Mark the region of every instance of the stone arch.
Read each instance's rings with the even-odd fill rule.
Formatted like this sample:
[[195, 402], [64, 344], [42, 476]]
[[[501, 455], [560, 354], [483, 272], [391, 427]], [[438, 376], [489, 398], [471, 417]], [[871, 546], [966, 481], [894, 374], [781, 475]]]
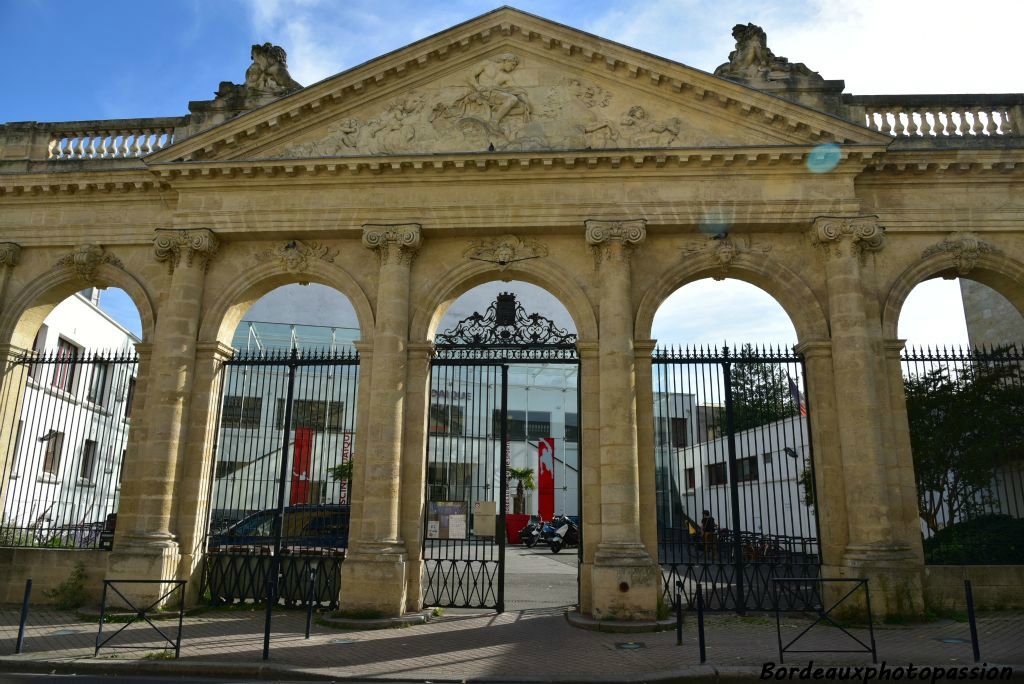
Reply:
[[688, 283], [707, 277], [721, 278], [727, 277], [745, 281], [765, 291], [777, 301], [789, 317], [796, 330], [798, 341], [825, 340], [829, 338], [828, 320], [818, 298], [802, 278], [789, 268], [776, 261], [759, 254], [755, 255], [740, 252], [733, 257], [726, 272], [714, 254], [704, 254], [686, 259], [664, 272], [644, 294], [640, 302], [635, 321], [634, 333], [637, 339], [647, 339], [651, 337], [654, 318], [661, 304], [674, 292]]
[[298, 271], [289, 270], [283, 263], [266, 264], [249, 270], [216, 298], [203, 317], [199, 333], [199, 342], [218, 342], [230, 344], [235, 328], [251, 305], [272, 290], [285, 285], [307, 282], [314, 282], [333, 288], [348, 298], [355, 310], [360, 328], [361, 339], [366, 342], [372, 340], [374, 325], [374, 311], [367, 296], [352, 276], [343, 268], [317, 260], [311, 260], [306, 269]]
[[110, 264], [102, 264], [97, 267], [95, 280], [89, 282], [81, 278], [72, 268], [58, 268], [42, 274], [31, 281], [15, 295], [0, 318], [0, 342], [27, 349], [31, 346], [34, 337], [44, 319], [57, 304], [75, 293], [90, 287], [118, 287], [129, 295], [140, 315], [143, 341], [152, 342], [156, 317], [152, 296], [143, 283], [130, 272]]
[[502, 271], [497, 271], [494, 266], [479, 262], [462, 263], [438, 278], [436, 282], [416, 304], [410, 324], [410, 340], [424, 340], [430, 338], [450, 305], [460, 296], [476, 286], [497, 280], [521, 280], [545, 289], [556, 297], [568, 311], [574, 322], [579, 340], [596, 340], [598, 328], [596, 316], [588, 298], [580, 286], [551, 265], [531, 261], [518, 263]]
[[919, 284], [934, 277], [955, 278], [959, 277], [977, 281], [997, 291], [1013, 304], [1020, 313], [1024, 316], [1024, 263], [1012, 258], [1001, 252], [981, 252], [975, 257], [976, 261], [967, 269], [956, 252], [943, 251], [931, 254], [915, 262], [898, 276], [888, 291], [882, 312], [882, 331], [885, 339], [895, 339], [898, 334], [898, 323], [905, 301], [913, 289]]

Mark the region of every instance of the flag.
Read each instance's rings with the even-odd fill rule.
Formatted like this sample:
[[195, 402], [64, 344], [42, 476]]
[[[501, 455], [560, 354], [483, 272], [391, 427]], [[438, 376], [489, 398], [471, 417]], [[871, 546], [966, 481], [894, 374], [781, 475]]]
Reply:
[[792, 399], [794, 403], [798, 408], [800, 416], [807, 416], [807, 409], [804, 397], [791, 377], [787, 374], [787, 378]]

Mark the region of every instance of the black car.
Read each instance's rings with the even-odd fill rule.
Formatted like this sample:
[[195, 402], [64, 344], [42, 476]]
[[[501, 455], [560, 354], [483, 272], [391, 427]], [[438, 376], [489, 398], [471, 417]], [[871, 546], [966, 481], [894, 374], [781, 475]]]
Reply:
[[[350, 516], [350, 505], [329, 504], [325, 505], [300, 504], [284, 508], [281, 545], [284, 550], [316, 549], [323, 550], [344, 550], [348, 543]], [[221, 532], [211, 535], [208, 549], [212, 551], [243, 547], [269, 547], [274, 545], [274, 522], [277, 509], [266, 509], [248, 515]]]

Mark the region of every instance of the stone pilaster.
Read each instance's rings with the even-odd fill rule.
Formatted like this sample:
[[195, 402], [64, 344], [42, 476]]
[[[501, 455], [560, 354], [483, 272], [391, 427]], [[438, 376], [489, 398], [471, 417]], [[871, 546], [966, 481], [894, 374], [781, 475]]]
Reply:
[[596, 446], [600, 444], [600, 382], [598, 344], [595, 340], [577, 340], [576, 346], [580, 359], [579, 383], [580, 389], [579, 423], [580, 435], [579, 449], [582, 478], [582, 490], [581, 494], [583, 555], [579, 571], [580, 591], [580, 613], [593, 614], [593, 571], [594, 561], [601, 538], [601, 465], [599, 459], [590, 454], [597, 454]]
[[[25, 385], [28, 373], [28, 366], [15, 364], [14, 360], [25, 350], [6, 344], [6, 339], [0, 346], [0, 511], [4, 511], [4, 501], [7, 494], [9, 480], [14, 462], [13, 453], [19, 417], [21, 413]], [[11, 242], [0, 242], [0, 315], [7, 309], [7, 285], [20, 258], [21, 246]]]
[[408, 362], [409, 293], [411, 264], [421, 243], [419, 224], [369, 225], [363, 226], [363, 244], [377, 253], [379, 269], [371, 370], [372, 383], [368, 402], [368, 433], [364, 442], [363, 463], [355, 466], [353, 484], [358, 505], [354, 507], [349, 549], [342, 581], [341, 606], [343, 610], [372, 610], [390, 616], [401, 615], [406, 607], [406, 548], [400, 535], [402, 449]]
[[646, 237], [645, 220], [601, 221], [587, 220], [586, 241], [594, 251], [597, 262], [600, 310], [598, 343], [600, 384], [600, 439], [598, 452], [601, 470], [601, 534], [592, 571], [592, 615], [599, 620], [655, 620], [660, 574], [656, 562], [647, 551], [641, 535], [635, 370], [631, 292], [630, 256], [634, 246]]
[[652, 367], [652, 355], [656, 345], [656, 340], [634, 340], [637, 407], [638, 481], [639, 481], [641, 538], [649, 554], [655, 559], [658, 553], [657, 534], [656, 462], [654, 436], [654, 401]]
[[849, 217], [820, 217], [814, 221], [812, 240], [824, 254], [832, 344], [832, 362], [837, 411], [837, 429], [845, 483], [848, 540], [843, 555], [841, 572], [849, 576], [865, 576], [872, 580], [872, 599], [879, 614], [913, 612], [921, 608], [920, 566], [900, 531], [903, 523], [901, 501], [892, 501], [883, 435], [884, 419], [882, 413], [890, 404], [883, 391], [885, 385], [877, 376], [877, 365], [872, 352], [878, 322], [869, 318], [866, 307], [862, 263], [865, 253], [879, 251], [885, 244], [884, 230], [873, 215]]
[[114, 577], [163, 578], [176, 576], [179, 550], [173, 522], [177, 484], [187, 432], [189, 407], [195, 376], [195, 353], [207, 264], [218, 252], [218, 240], [208, 228], [187, 230], [158, 230], [154, 242], [155, 260], [167, 263], [170, 273], [167, 294], [158, 312], [149, 367], [144, 371], [147, 379], [141, 411], [146, 433], [134, 454], [129, 452], [124, 465], [115, 549], [109, 560], [109, 574]]
[[423, 571], [422, 553], [423, 537], [424, 484], [426, 477], [427, 410], [430, 403], [430, 361], [434, 343], [423, 341], [408, 343], [408, 389], [406, 395], [406, 428], [403, 451], [401, 499], [401, 534], [404, 541], [407, 555], [406, 574], [406, 611], [413, 612], [422, 609], [423, 589], [422, 585]]

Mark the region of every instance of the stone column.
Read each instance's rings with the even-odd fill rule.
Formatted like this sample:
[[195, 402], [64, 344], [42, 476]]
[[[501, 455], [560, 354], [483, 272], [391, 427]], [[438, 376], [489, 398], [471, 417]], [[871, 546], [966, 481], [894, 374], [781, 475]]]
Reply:
[[349, 549], [342, 581], [341, 606], [343, 610], [372, 610], [388, 616], [402, 615], [406, 606], [406, 549], [400, 535], [400, 493], [405, 398], [408, 361], [409, 294], [411, 264], [421, 242], [419, 224], [364, 225], [363, 245], [377, 252], [379, 267], [371, 373], [372, 381], [368, 407], [368, 428], [360, 465], [356, 464], [353, 482], [359, 506], [354, 507]]
[[640, 503], [639, 511], [641, 530], [641, 537], [647, 551], [653, 558], [657, 558], [658, 550], [657, 500], [656, 483], [656, 465], [654, 434], [654, 401], [652, 367], [652, 356], [657, 340], [634, 340], [634, 347], [637, 389], [636, 392], [637, 418], [638, 472]]
[[593, 247], [597, 261], [600, 309], [598, 342], [600, 385], [600, 440], [598, 449], [601, 471], [601, 538], [595, 555], [592, 573], [592, 614], [598, 620], [655, 620], [661, 579], [657, 564], [644, 547], [640, 525], [639, 473], [636, 417], [637, 413], [633, 340], [633, 310], [631, 298], [630, 255], [634, 245], [642, 241], [646, 236], [645, 220], [603, 221], [587, 220], [586, 225], [586, 242]]
[[209, 229], [176, 230], [160, 229], [154, 240], [155, 260], [167, 263], [171, 276], [156, 319], [142, 411], [146, 434], [135, 453], [129, 452], [124, 465], [115, 546], [109, 560], [109, 574], [114, 577], [156, 579], [176, 576], [179, 550], [172, 522], [178, 478], [188, 426], [188, 413], [195, 372], [195, 353], [207, 264], [218, 251], [218, 240]]
[[825, 257], [832, 347], [833, 372], [836, 395], [838, 437], [846, 486], [846, 510], [848, 521], [848, 539], [842, 562], [842, 571], [850, 576], [864, 576], [870, 578], [874, 608], [880, 614], [918, 612], [922, 606], [920, 566], [899, 531], [902, 525], [901, 502], [892, 500], [889, 492], [887, 460], [883, 446], [884, 412], [889, 406], [888, 397], [884, 396], [873, 352], [874, 329], [881, 323], [867, 317], [861, 262], [865, 253], [878, 251], [884, 246], [884, 230], [873, 215], [850, 217], [820, 217], [814, 221], [812, 241], [819, 246]]

